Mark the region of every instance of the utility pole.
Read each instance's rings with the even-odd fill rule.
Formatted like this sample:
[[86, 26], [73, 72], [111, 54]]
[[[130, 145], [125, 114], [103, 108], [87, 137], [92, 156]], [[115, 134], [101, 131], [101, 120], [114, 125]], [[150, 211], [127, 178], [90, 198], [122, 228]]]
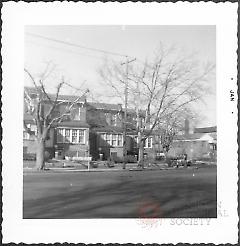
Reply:
[[127, 168], [126, 167], [127, 159], [126, 161], [127, 153], [126, 139], [127, 137], [127, 117], [128, 99], [128, 64], [136, 60], [136, 58], [135, 58], [131, 60], [130, 61], [128, 56], [126, 56], [126, 61], [120, 64], [122, 65], [126, 65], [126, 69], [125, 86], [124, 95], [125, 95], [124, 99], [125, 103], [124, 118], [124, 124], [123, 141], [123, 169]]

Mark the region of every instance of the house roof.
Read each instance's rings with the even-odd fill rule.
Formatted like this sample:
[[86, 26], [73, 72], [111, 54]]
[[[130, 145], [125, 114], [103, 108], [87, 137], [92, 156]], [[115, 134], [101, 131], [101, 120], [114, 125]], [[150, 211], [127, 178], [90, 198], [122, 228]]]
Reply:
[[194, 133], [192, 134], [176, 135], [174, 139], [177, 140], [196, 140], [201, 138], [204, 134], [202, 133]]
[[88, 102], [88, 106], [89, 105], [94, 108], [97, 109], [107, 110], [120, 111], [121, 109], [121, 104], [114, 104], [102, 103]]
[[98, 132], [104, 132], [119, 133], [123, 133], [123, 128], [112, 126], [99, 126], [101, 127], [96, 127], [92, 128], [93, 131]]
[[[135, 115], [136, 117], [137, 113], [136, 110], [132, 108], [128, 108], [127, 111], [128, 114]], [[143, 117], [146, 115], [146, 111], [141, 109], [139, 111], [139, 115]], [[125, 112], [125, 108], [123, 108], [122, 111]]]
[[[59, 94], [58, 96], [58, 100], [61, 101], [72, 102], [78, 99], [79, 98], [78, 102], [85, 102], [86, 100], [86, 96], [82, 96], [80, 97], [77, 95], [69, 95]], [[37, 93], [37, 89], [34, 87], [24, 87], [26, 91], [30, 94], [35, 94]], [[54, 94], [48, 93], [48, 96], [51, 98], [49, 99], [55, 100], [56, 95]]]
[[58, 127], [69, 127], [84, 128], [89, 128], [89, 124], [85, 123], [86, 122], [76, 121], [62, 121], [64, 122], [56, 123], [55, 126]]
[[217, 132], [217, 126], [212, 126], [214, 127], [210, 127], [196, 128], [194, 129], [194, 133], [208, 133]]
[[[121, 104], [114, 104], [102, 103], [88, 102], [88, 106], [89, 105], [92, 107], [96, 109], [100, 109], [110, 111], [120, 111], [125, 112], [125, 108], [124, 107], [123, 109]], [[127, 110], [128, 114], [134, 115], [132, 114], [136, 115], [136, 110], [132, 109], [133, 108], [128, 108]], [[141, 110], [139, 111], [141, 116], [145, 116], [145, 111], [143, 110]]]
[[217, 134], [215, 133], [194, 133], [192, 134], [176, 135], [174, 139], [174, 140], [181, 141], [193, 141], [204, 140], [210, 138], [214, 140], [217, 140]]

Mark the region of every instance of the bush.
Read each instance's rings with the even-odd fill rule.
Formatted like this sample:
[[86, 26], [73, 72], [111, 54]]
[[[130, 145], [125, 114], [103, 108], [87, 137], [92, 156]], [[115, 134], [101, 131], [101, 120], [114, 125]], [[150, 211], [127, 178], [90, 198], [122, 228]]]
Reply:
[[175, 164], [176, 164], [176, 159], [178, 158], [172, 157], [166, 157], [166, 162], [170, 168], [172, 166]]
[[137, 161], [137, 160], [134, 155], [127, 155], [126, 160], [128, 163], [136, 163]]
[[69, 157], [73, 158], [71, 157], [76, 157], [77, 155], [77, 151], [72, 151], [68, 150], [65, 154], [65, 156]]
[[96, 162], [91, 161], [90, 164], [91, 167], [94, 168], [98, 168], [98, 163]]

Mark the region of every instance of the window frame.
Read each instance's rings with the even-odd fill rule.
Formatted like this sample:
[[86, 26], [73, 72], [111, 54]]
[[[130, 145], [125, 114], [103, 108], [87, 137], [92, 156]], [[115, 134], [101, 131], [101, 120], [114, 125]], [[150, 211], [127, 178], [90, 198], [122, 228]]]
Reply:
[[[86, 130], [88, 129], [76, 128], [68, 128], [61, 127], [57, 128], [57, 138], [56, 140], [57, 144], [69, 143], [70, 144], [86, 144]], [[62, 130], [63, 134], [62, 137], [62, 141], [59, 141], [58, 136], [58, 131], [61, 130]], [[77, 131], [76, 140], [78, 141], [74, 142], [73, 139], [73, 131]], [[69, 135], [68, 140], [67, 142], [66, 132], [68, 132], [69, 130]], [[82, 137], [82, 141], [80, 141], [80, 136]], [[79, 133], [82, 132], [82, 134]]]

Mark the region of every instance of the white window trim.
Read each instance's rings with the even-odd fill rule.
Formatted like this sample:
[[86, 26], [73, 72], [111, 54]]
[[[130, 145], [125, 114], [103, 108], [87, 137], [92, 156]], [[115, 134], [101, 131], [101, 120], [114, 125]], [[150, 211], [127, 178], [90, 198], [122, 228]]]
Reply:
[[[87, 129], [83, 128], [73, 128], [65, 127], [67, 128], [62, 127], [58, 127], [57, 130], [58, 131], [58, 129], [63, 129], [63, 140], [62, 142], [58, 141], [58, 140], [57, 138], [57, 143], [60, 144], [60, 143], [63, 144], [63, 143], [78, 144], [85, 145], [86, 143], [86, 133]], [[77, 142], [72, 142], [72, 130], [77, 130]], [[83, 138], [84, 136], [84, 140], [83, 142], [79, 142], [79, 137], [80, 131], [83, 131], [84, 133]], [[66, 140], [66, 130], [70, 130], [70, 140], [68, 143]], [[58, 134], [58, 132], [56, 133]]]
[[[146, 148], [151, 149], [152, 147], [152, 141], [153, 143], [152, 139], [153, 141], [152, 137], [149, 137], [145, 139], [145, 143], [144, 148]], [[150, 146], [148, 146], [149, 142], [150, 139]]]
[[[100, 133], [100, 137], [102, 138], [103, 136], [103, 140], [107, 143], [107, 141], [109, 141], [110, 141], [111, 144], [110, 145], [114, 147], [122, 147], [123, 145], [123, 137], [122, 137], [124, 135], [117, 133], [108, 133], [104, 132], [106, 133]], [[116, 140], [116, 145], [113, 145], [113, 135], [116, 135], [116, 139], [115, 142]], [[120, 146], [119, 144], [118, 146], [119, 139], [119, 135], [121, 140]], [[108, 135], [111, 137], [107, 140], [107, 135]]]

